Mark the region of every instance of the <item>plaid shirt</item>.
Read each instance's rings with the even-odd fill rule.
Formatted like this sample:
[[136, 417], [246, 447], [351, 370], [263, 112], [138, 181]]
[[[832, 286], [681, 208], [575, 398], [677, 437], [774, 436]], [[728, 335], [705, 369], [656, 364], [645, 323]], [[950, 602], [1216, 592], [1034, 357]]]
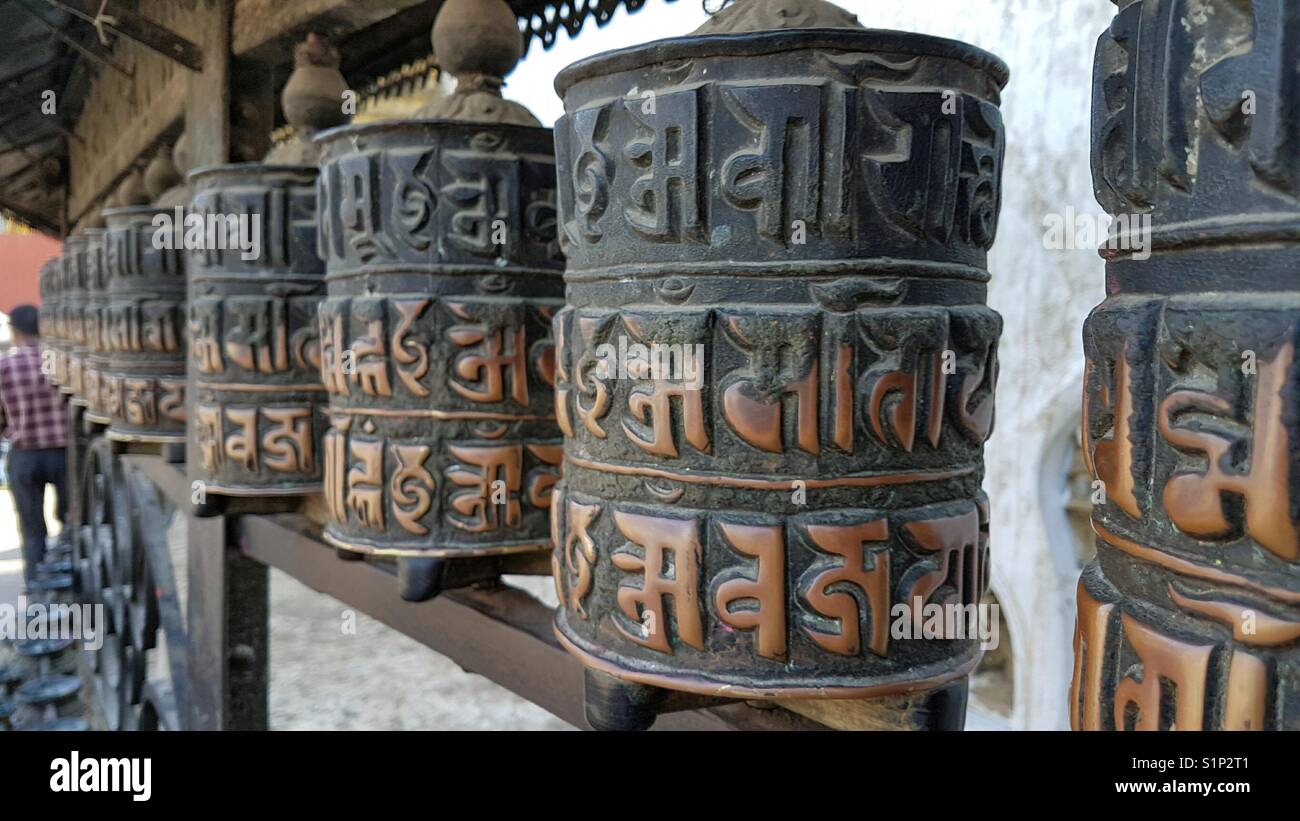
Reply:
[[63, 448], [66, 444], [66, 424], [63, 398], [56, 389], [50, 386], [41, 370], [41, 348], [39, 342], [32, 342], [14, 349], [0, 359], [0, 428], [13, 449]]

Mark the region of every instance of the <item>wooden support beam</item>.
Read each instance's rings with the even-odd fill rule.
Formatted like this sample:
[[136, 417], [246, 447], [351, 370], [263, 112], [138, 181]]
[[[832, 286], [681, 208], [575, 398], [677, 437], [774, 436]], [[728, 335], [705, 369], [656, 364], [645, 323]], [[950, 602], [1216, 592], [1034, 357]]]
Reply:
[[[189, 647], [190, 729], [266, 729], [267, 723], [268, 580], [266, 567], [241, 556], [233, 546], [233, 517], [199, 518], [189, 518]], [[231, 143], [230, 42], [234, 0], [198, 0], [194, 14], [202, 21], [200, 47], [205, 55], [201, 71], [189, 75], [186, 114], [192, 168], [228, 162]], [[198, 464], [195, 453], [187, 453], [189, 465]], [[188, 449], [192, 450], [193, 438], [187, 438]]]
[[[0, 155], [6, 154], [15, 151], [20, 151], [28, 161], [33, 168], [40, 170], [43, 163], [43, 158], [27, 150], [27, 143], [22, 144], [16, 144], [6, 149], [0, 150]], [[0, 128], [0, 137], [6, 141], [12, 142], [12, 139], [6, 131]]]
[[[58, 138], [60, 135], [56, 133], [47, 133], [35, 135], [19, 141], [13, 141], [9, 134], [3, 131], [7, 124], [0, 124], [0, 136], [10, 143], [5, 146], [0, 146], [0, 156], [16, 151], [22, 150], [39, 143]], [[29, 159], [33, 159], [32, 155], [28, 155]]]
[[189, 76], [186, 115], [186, 124], [191, 158], [190, 169], [228, 162], [230, 157], [231, 107], [231, 54], [230, 50], [234, 0], [200, 0], [194, 14], [203, 19], [201, 47], [206, 56], [202, 70]]
[[38, 167], [30, 163], [23, 163], [13, 170], [0, 177], [0, 190], [25, 174], [28, 174], [38, 170]]
[[[280, 0], [238, 0], [233, 33], [232, 51], [238, 57], [258, 62], [282, 62], [293, 44], [309, 31], [320, 33], [340, 42], [349, 34], [365, 29], [413, 7], [429, 5], [431, 0], [370, 0], [360, 3], [349, 0], [296, 0], [292, 4]], [[427, 40], [429, 33], [427, 29], [422, 34]]]
[[22, 110], [10, 112], [7, 116], [0, 120], [0, 130], [16, 122], [29, 116], [29, 112]]
[[[583, 705], [583, 669], [579, 661], [561, 647], [553, 631], [553, 610], [523, 591], [507, 586], [480, 586], [450, 591], [428, 602], [407, 602], [398, 597], [395, 570], [391, 563], [342, 560], [319, 539], [319, 530], [301, 515], [288, 514], [271, 516], [245, 516], [237, 519], [239, 550], [246, 555], [289, 574], [300, 582], [378, 620], [458, 663], [463, 669], [483, 676], [576, 726], [586, 727]], [[820, 724], [778, 708], [731, 702], [715, 707], [663, 714], [654, 726], [654, 730], [825, 730]]]
[[40, 104], [29, 99], [22, 94], [8, 91], [0, 90], [0, 101], [14, 101], [25, 107], [27, 111], [39, 117], [53, 127], [61, 134], [79, 143], [83, 143], [82, 138], [60, 120], [57, 114], [46, 114], [42, 109]]
[[65, 43], [87, 59], [117, 71], [127, 77], [133, 77], [133, 71], [115, 60], [109, 51], [96, 43], [84, 45], [76, 38], [66, 33], [59, 27], [44, 17], [34, 0], [12, 0], [26, 13], [50, 31], [53, 36]]
[[204, 52], [200, 46], [118, 2], [111, 0], [102, 4], [102, 18], [100, 0], [43, 0], [49, 5], [71, 14], [91, 24], [120, 36], [176, 62], [195, 72], [202, 71], [204, 63]]
[[6, 88], [30, 76], [39, 72], [47, 72], [52, 70], [52, 66], [48, 58], [40, 64], [16, 71], [0, 78], [0, 88]]
[[[576, 726], [584, 726], [582, 664], [561, 647], [552, 629], [553, 610], [520, 589], [502, 585], [479, 585], [453, 590], [427, 602], [407, 602], [398, 597], [395, 565], [382, 561], [344, 561], [320, 538], [320, 525], [301, 513], [190, 519], [191, 551], [198, 540], [210, 546], [199, 557], [204, 579], [224, 570], [211, 565], [218, 541], [254, 562], [280, 570], [305, 585], [379, 621], [453, 660], [464, 669], [488, 678]], [[825, 726], [769, 704], [721, 703], [715, 706], [662, 715], [655, 730], [825, 730]], [[190, 493], [182, 467], [143, 453], [121, 456], [128, 465], [144, 474], [179, 510], [189, 506]], [[199, 728], [220, 724], [206, 717], [226, 701], [216, 685], [205, 679], [198, 694]], [[191, 591], [189, 612], [209, 607], [213, 599], [206, 585], [198, 590], [198, 605]], [[204, 618], [220, 620], [231, 618], [213, 610]], [[219, 678], [224, 670], [219, 659], [211, 668]], [[202, 642], [213, 643], [212, 637], [199, 637]], [[527, 572], [522, 566], [509, 572]]]
[[194, 102], [190, 96], [190, 74], [181, 73], [174, 76], [161, 93], [154, 96], [152, 104], [145, 114], [115, 140], [112, 149], [95, 165], [91, 179], [79, 183], [69, 206], [70, 221], [74, 224], [108, 192], [113, 188], [129, 169], [131, 163], [161, 139], [185, 113], [186, 107]]
[[233, 113], [231, 132], [231, 162], [260, 162], [271, 148], [271, 134], [275, 127], [275, 115], [277, 107], [276, 92], [273, 72], [263, 65], [241, 62], [232, 67]]
[[428, 56], [431, 52], [430, 33], [434, 22], [443, 4], [443, 0], [429, 0], [398, 13], [348, 37], [340, 45], [343, 61], [342, 68], [345, 78], [359, 88], [362, 81], [382, 73], [378, 66], [391, 67], [395, 59], [405, 62]]
[[234, 547], [233, 520], [226, 517], [188, 518], [187, 685], [187, 714], [184, 726], [190, 730], [252, 730], [268, 728], [267, 676], [268, 672], [268, 568], [241, 555]]

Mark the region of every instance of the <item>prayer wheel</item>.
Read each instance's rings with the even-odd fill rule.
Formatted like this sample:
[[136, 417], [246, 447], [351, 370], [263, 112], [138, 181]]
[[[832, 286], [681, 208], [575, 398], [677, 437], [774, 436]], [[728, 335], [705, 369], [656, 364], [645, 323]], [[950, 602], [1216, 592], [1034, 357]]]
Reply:
[[193, 194], [189, 213], [204, 225], [218, 224], [223, 236], [241, 238], [244, 242], [205, 243], [205, 249], [189, 251], [189, 389], [193, 402], [188, 428], [198, 456], [198, 470], [192, 472], [209, 493], [231, 496], [297, 495], [320, 491], [321, 467], [317, 444], [323, 431], [325, 397], [321, 383], [317, 309], [324, 292], [323, 265], [316, 253], [316, 167], [243, 164], [200, 169], [188, 175]]
[[85, 418], [92, 423], [106, 425], [111, 421], [105, 407], [102, 376], [107, 367], [107, 348], [104, 337], [105, 315], [108, 300], [109, 272], [104, 262], [105, 228], [94, 227], [83, 230], [86, 240], [84, 255], [86, 294], [83, 310], [84, 324], [84, 353], [81, 357], [81, 383], [78, 397], [86, 409]]
[[330, 130], [320, 137], [320, 252], [326, 263], [328, 298], [320, 309], [321, 373], [329, 398], [330, 427], [324, 442], [324, 493], [329, 515], [324, 538], [344, 552], [397, 557], [403, 597], [425, 599], [448, 585], [457, 562], [548, 551], [550, 493], [559, 473], [561, 442], [553, 410], [554, 348], [549, 326], [562, 303], [562, 264], [555, 231], [555, 171], [552, 133], [498, 93], [502, 78], [518, 59], [522, 44], [514, 15], [502, 0], [449, 0], [436, 19], [434, 43], [444, 69], [458, 75], [457, 92], [419, 111], [420, 120], [372, 123]]
[[962, 727], [968, 676], [982, 652], [974, 636], [899, 637], [891, 628], [932, 606], [974, 610], [988, 581], [988, 506], [982, 490], [983, 444], [991, 432], [1001, 318], [985, 306], [990, 248], [998, 219], [1004, 133], [998, 105], [1009, 71], [996, 57], [964, 43], [916, 34], [863, 29], [852, 15], [828, 3], [739, 0], [694, 34], [598, 55], [565, 68], [555, 80], [566, 112], [556, 127], [560, 235], [566, 257], [567, 305], [557, 318], [556, 410], [564, 438], [564, 477], [553, 497], [558, 637], [587, 667], [587, 715], [594, 727], [645, 728], [667, 702], [659, 688], [726, 698], [850, 698], [932, 693], [933, 727]]
[[62, 337], [62, 261], [60, 255], [51, 258], [41, 265], [39, 276], [40, 310], [40, 329], [42, 348], [42, 371], [51, 386], [58, 387], [60, 374], [58, 364], [63, 344]]
[[98, 375], [101, 398], [95, 414], [109, 417], [108, 438], [120, 442], [182, 443], [185, 435], [185, 259], [165, 226], [174, 218], [171, 210], [145, 205], [106, 209], [102, 268], [107, 281], [107, 302], [100, 310], [100, 333], [104, 358]]
[[321, 128], [343, 124], [346, 85], [339, 70], [339, 53], [328, 40], [313, 33], [295, 47], [295, 67], [282, 94], [282, 105], [294, 135], [270, 151], [265, 162], [220, 166], [192, 172], [188, 178], [192, 194], [190, 213], [210, 241], [189, 256], [190, 392], [194, 400], [189, 429], [196, 455], [189, 476], [202, 482], [207, 494], [250, 497], [295, 496], [321, 491], [322, 463], [319, 446], [326, 426], [327, 399], [321, 380], [317, 310], [325, 293], [324, 264], [317, 252], [317, 161], [319, 153], [311, 138]]
[[1300, 500], [1295, 463], [1300, 433], [1300, 367], [1295, 358], [1300, 325], [1300, 156], [1294, 143], [1300, 120], [1294, 101], [1300, 78], [1293, 42], [1300, 29], [1300, 5], [1284, 0], [1210, 4], [1213, 14], [1191, 14], [1175, 0], [1125, 0], [1097, 44], [1091, 145], [1095, 191], [1114, 222], [1104, 247], [1107, 298], [1090, 315], [1083, 331], [1086, 365], [1081, 429], [1086, 458], [1100, 496], [1092, 517], [1098, 555], [1079, 580], [1071, 727], [1104, 730], [1300, 729]]
[[112, 320], [112, 295], [115, 267], [110, 261], [112, 243], [106, 214], [117, 209], [147, 203], [148, 195], [145, 189], [143, 172], [134, 168], [122, 180], [102, 208], [94, 213], [93, 228], [86, 228], [88, 238], [86, 262], [87, 292], [87, 354], [84, 368], [83, 385], [87, 409], [84, 417], [93, 424], [109, 425], [121, 408], [121, 380], [114, 376], [111, 359], [116, 342]]
[[72, 396], [73, 404], [83, 404], [79, 399], [83, 391], [84, 359], [86, 354], [85, 313], [87, 286], [85, 265], [86, 259], [87, 238], [84, 233], [75, 233], [65, 240], [61, 263], [63, 284], [62, 288], [61, 307], [66, 331], [61, 371], [64, 375], [59, 384], [60, 393]]

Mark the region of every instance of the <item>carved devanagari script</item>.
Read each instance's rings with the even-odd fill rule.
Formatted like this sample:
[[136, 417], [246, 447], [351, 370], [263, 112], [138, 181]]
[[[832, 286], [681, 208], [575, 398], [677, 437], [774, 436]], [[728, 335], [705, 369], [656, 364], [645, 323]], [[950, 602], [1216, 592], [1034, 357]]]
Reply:
[[557, 125], [560, 241], [567, 257], [568, 304], [556, 319], [555, 409], [564, 435], [564, 474], [553, 503], [559, 636], [590, 667], [629, 681], [714, 695], [850, 697], [935, 690], [960, 683], [979, 658], [979, 642], [896, 639], [890, 629], [898, 604], [976, 604], [987, 584], [989, 535], [981, 450], [992, 429], [1000, 317], [986, 307], [986, 256], [996, 229], [1004, 139], [998, 104], [1006, 70], [995, 57], [962, 44], [907, 34], [844, 28], [799, 33], [763, 32], [682, 38], [592, 58], [565, 69], [558, 78], [567, 114]]
[[1300, 118], [1292, 101], [1300, 81], [1292, 44], [1300, 32], [1300, 8], [1286, 0], [1188, 3], [1177, 0], [1125, 2], [1098, 43], [1094, 82], [1093, 169], [1098, 199], [1122, 227], [1106, 243], [1108, 297], [1086, 321], [1083, 439], [1089, 466], [1105, 497], [1092, 513], [1099, 555], [1080, 580], [1070, 721], [1075, 729], [1300, 729], [1300, 521], [1294, 456], [1300, 436], [1296, 390], [1300, 303], [1294, 273], [1300, 258], [1300, 167], [1293, 140]]

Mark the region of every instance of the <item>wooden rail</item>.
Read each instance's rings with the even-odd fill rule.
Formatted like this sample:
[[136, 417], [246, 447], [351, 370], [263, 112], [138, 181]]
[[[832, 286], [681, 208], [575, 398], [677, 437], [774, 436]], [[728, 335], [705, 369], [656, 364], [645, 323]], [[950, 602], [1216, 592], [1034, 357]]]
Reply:
[[[231, 563], [220, 559], [224, 551], [235, 552], [237, 559], [280, 570], [313, 589], [379, 621], [456, 662], [461, 668], [489, 679], [572, 724], [583, 728], [583, 666], [560, 646], [552, 631], [552, 609], [523, 590], [500, 583], [451, 591], [428, 602], [412, 603], [398, 597], [395, 565], [382, 561], [344, 561], [320, 539], [318, 526], [301, 513], [270, 514], [235, 514], [224, 518], [190, 519], [189, 694], [198, 714], [190, 717], [195, 729], [256, 728], [247, 721], [266, 711], [264, 659], [251, 659], [239, 646], [266, 647], [265, 635], [249, 638], [249, 630], [267, 630], [256, 602], [232, 600], [249, 594], [246, 567], [243, 582], [232, 583]], [[826, 730], [823, 725], [774, 705], [752, 706], [747, 703], [722, 703], [718, 707], [665, 714], [655, 723], [654, 730]], [[190, 489], [182, 465], [169, 463], [159, 456], [126, 453], [121, 458], [144, 475], [184, 514], [189, 511]]]

